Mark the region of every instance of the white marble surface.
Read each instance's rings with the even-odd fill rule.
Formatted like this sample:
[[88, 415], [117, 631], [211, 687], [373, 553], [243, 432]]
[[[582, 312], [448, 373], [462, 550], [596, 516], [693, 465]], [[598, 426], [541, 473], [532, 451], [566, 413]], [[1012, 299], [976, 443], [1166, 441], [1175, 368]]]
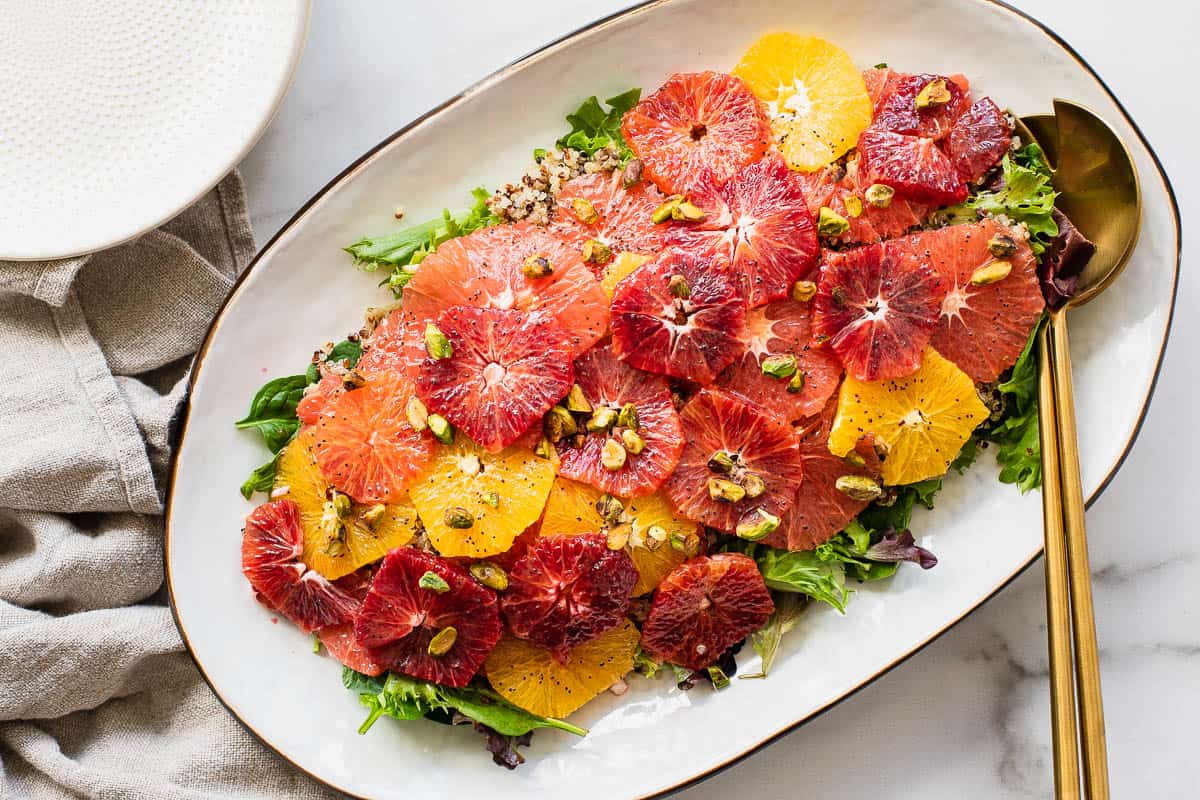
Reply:
[[[687, 800], [714, 800], [738, 794], [758, 798], [995, 798], [999, 800], [1051, 797], [1042, 571], [1039, 563], [975, 614], [884, 678], [759, 754], [678, 796]], [[1200, 712], [1200, 544], [1196, 540], [1197, 490], [1194, 378], [1190, 368], [1200, 343], [1200, 328], [1191, 310], [1200, 299], [1200, 285], [1188, 276], [1186, 254], [1200, 243], [1185, 227], [1185, 261], [1175, 325], [1151, 414], [1124, 468], [1089, 513], [1114, 797], [1190, 798], [1200, 796], [1193, 729]], [[382, 138], [463, 87], [553, 38], [627, 5], [619, 0], [512, 0], [504, 4], [467, 0], [443, 0], [437, 3], [316, 0], [309, 41], [296, 81], [278, 116], [242, 166], [257, 238], [262, 244], [320, 187]], [[1048, 23], [1084, 55], [1121, 98], [1160, 155], [1176, 188], [1185, 220], [1200, 207], [1200, 162], [1192, 149], [1200, 121], [1191, 87], [1200, 10], [1185, 0], [1143, 0], [1137, 4], [1074, 0], [1025, 0], [1016, 4]]]

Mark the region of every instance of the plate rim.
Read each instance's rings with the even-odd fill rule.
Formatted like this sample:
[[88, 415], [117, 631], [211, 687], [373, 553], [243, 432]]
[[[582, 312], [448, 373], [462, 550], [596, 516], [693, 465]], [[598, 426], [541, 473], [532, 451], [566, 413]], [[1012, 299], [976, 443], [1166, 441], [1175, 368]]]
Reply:
[[[246, 279], [278, 241], [303, 219], [318, 201], [393, 143], [457, 103], [480, 92], [525, 65], [570, 44], [583, 35], [616, 22], [681, 0], [645, 0], [583, 25], [531, 51], [453, 95], [390, 134], [357, 158], [303, 203], [291, 218], [274, 233], [234, 282], [209, 325], [202, 342], [192, 360], [187, 386], [169, 432], [171, 448], [164, 514], [163, 569], [170, 611], [186, 650], [206, 684], [229, 714], [253, 737], [295, 769], [320, 784], [357, 800], [372, 800], [318, 776], [285, 754], [237, 713], [218, 690], [194, 650], [177, 610], [170, 566], [170, 544], [179, 458], [191, 413], [191, 395], [213, 339], [222, 320]], [[1134, 426], [1120, 454], [1084, 505], [1089, 509], [1106, 490], [1127, 459], [1143, 427], [1160, 377], [1176, 311], [1182, 256], [1182, 220], [1177, 197], [1159, 155], [1120, 99], [1088, 61], [1062, 36], [1030, 14], [1002, 0], [971, 0], [973, 4], [998, 8], [1029, 24], [1060, 48], [1097, 82], [1124, 118], [1149, 155], [1168, 198], [1175, 231], [1175, 248], [1171, 292], [1162, 338], [1152, 376]], [[1041, 547], [1031, 557], [998, 583], [979, 601], [912, 648], [849, 690], [799, 719], [775, 731], [744, 750], [673, 785], [630, 800], [658, 800], [698, 784], [739, 763], [863, 690], [929, 646], [995, 597], [1043, 556]]]
[[[276, 116], [293, 83], [305, 49], [312, 20], [312, 0], [301, 0], [301, 24], [291, 48], [287, 74], [279, 84], [266, 112], [253, 132], [236, 152], [232, 154], [196, 192], [178, 205], [130, 233], [106, 238], [99, 244], [81, 249], [74, 248], [33, 255], [6, 255], [0, 251], [0, 261], [10, 261], [16, 263], [37, 263], [85, 257], [122, 245], [170, 221], [204, 197], [233, 170], [237, 168], [259, 141]], [[223, 313], [240, 280], [240, 275], [216, 314], [214, 320]], [[259, 255], [275, 242], [274, 236], [247, 267], [246, 272], [255, 264]], [[317, 196], [328, 191], [340, 176], [321, 189]], [[205, 344], [214, 329], [211, 325], [205, 338]], [[293, 216], [284, 227], [288, 227], [297, 220]], [[190, 380], [186, 391], [190, 395], [191, 385]], [[174, 471], [172, 454], [172, 476]]]

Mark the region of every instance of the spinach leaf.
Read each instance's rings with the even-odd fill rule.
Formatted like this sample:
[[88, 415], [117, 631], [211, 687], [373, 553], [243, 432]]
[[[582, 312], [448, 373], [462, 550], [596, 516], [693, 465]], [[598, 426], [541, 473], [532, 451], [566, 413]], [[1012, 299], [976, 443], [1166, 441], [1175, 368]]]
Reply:
[[762, 628], [750, 636], [751, 644], [762, 660], [760, 672], [738, 676], [743, 679], [766, 678], [773, 664], [782, 638], [795, 627], [805, 606], [804, 602], [799, 594], [788, 592], [774, 592], [775, 609]]
[[572, 129], [557, 140], [556, 146], [560, 148], [572, 148], [589, 156], [609, 145], [615, 147], [621, 155], [622, 161], [630, 158], [632, 153], [622, 136], [620, 128], [623, 115], [637, 104], [641, 95], [641, 88], [634, 88], [607, 99], [605, 103], [608, 107], [607, 112], [595, 96], [590, 97], [582, 103], [578, 109], [565, 117]]
[[308, 383], [306, 374], [271, 379], [254, 396], [247, 416], [234, 424], [239, 429], [256, 428], [260, 433], [270, 452], [277, 453], [299, 428], [299, 422], [296, 416], [296, 408]]
[[240, 488], [240, 492], [246, 500], [250, 500], [255, 492], [262, 492], [266, 493], [271, 491], [276, 473], [277, 463], [277, 456], [273, 458], [254, 470]]

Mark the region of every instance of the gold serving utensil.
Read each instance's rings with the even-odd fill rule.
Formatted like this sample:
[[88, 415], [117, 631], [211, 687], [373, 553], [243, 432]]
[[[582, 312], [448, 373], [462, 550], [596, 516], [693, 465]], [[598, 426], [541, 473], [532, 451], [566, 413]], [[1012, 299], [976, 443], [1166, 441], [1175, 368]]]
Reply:
[[1055, 204], [1097, 248], [1080, 276], [1077, 293], [1060, 309], [1052, 310], [1039, 338], [1039, 418], [1042, 456], [1050, 683], [1056, 797], [1063, 800], [1079, 798], [1079, 755], [1082, 750], [1084, 796], [1091, 800], [1109, 800], [1106, 744], [1080, 468], [1066, 312], [1093, 299], [1116, 279], [1132, 254], [1140, 228], [1141, 202], [1137, 172], [1130, 154], [1118, 135], [1097, 114], [1078, 104], [1056, 98], [1053, 115], [1021, 119], [1017, 132], [1040, 144], [1054, 172], [1052, 182], [1059, 195]]

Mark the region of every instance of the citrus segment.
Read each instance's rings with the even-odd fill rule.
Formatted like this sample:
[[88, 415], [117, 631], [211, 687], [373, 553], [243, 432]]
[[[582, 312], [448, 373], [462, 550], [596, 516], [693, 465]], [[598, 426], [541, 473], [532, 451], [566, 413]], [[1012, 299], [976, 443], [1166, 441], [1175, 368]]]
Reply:
[[896, 133], [884, 130], [869, 129], [859, 137], [859, 168], [866, 185], [881, 184], [891, 187], [897, 195], [917, 202], [938, 205], [946, 205], [961, 202], [967, 198], [967, 187], [952, 162], [931, 138]]
[[410, 495], [434, 547], [444, 556], [481, 558], [506, 551], [518, 536], [540, 516], [554, 478], [554, 465], [522, 448], [513, 447], [494, 455], [463, 437], [457, 437], [453, 445], [441, 447], [410, 489]]
[[345, 392], [344, 380], [342, 376], [330, 374], [325, 376], [318, 382], [307, 387], [303, 396], [297, 404], [296, 413], [303, 427], [313, 425], [327, 412], [332, 401]]
[[[349, 622], [323, 628], [316, 633], [321, 643], [335, 660], [359, 673], [371, 676], [379, 675], [386, 671], [385, 666], [377, 662], [366, 649], [356, 639], [354, 633], [354, 622]], [[366, 567], [343, 577], [334, 582], [335, 586], [353, 598], [356, 603], [355, 618], [368, 591], [373, 572], [372, 567]]]
[[781, 32], [764, 35], [748, 49], [734, 71], [767, 106], [776, 142], [792, 167], [802, 171], [812, 171], [834, 161], [854, 146], [859, 134], [872, 122], [872, 105], [862, 76], [847, 53], [829, 42], [816, 37]]
[[601, 280], [601, 287], [611, 302], [616, 285], [652, 259], [651, 256], [627, 252], [621, 252], [604, 268]]
[[870, 184], [863, 184], [859, 172], [859, 158], [847, 159], [845, 166], [834, 165], [807, 175], [800, 176], [804, 186], [810, 212], [815, 219], [822, 207], [827, 207], [848, 222], [849, 227], [843, 234], [825, 236], [840, 243], [871, 243], [900, 235], [921, 224], [929, 214], [929, 206], [894, 195], [884, 207], [871, 202], [866, 198]]
[[[603, 243], [611, 253], [626, 251], [652, 255], [661, 250], [668, 225], [655, 223], [652, 219], [654, 212], [666, 199], [650, 182], [640, 180], [630, 188], [624, 185], [625, 171], [618, 169], [611, 172], [597, 172], [572, 179], [564, 185], [557, 199], [557, 212], [550, 229], [580, 246], [592, 239]], [[585, 262], [598, 277], [603, 271], [605, 261], [603, 257], [585, 254]]]
[[944, 143], [947, 154], [963, 179], [969, 182], [981, 178], [1000, 161], [1012, 144], [1012, 128], [1003, 112], [991, 99], [985, 97], [974, 103], [955, 122]]
[[970, 104], [968, 92], [952, 78], [933, 74], [900, 75], [893, 73], [876, 105], [876, 112], [871, 128], [939, 140], [949, 132], [954, 123]]
[[355, 367], [355, 372], [368, 377], [380, 372], [393, 371], [398, 372], [410, 378], [415, 377], [418, 366], [426, 355], [422, 338], [424, 323], [402, 309], [395, 309], [385, 316], [364, 343], [363, 353]]
[[870, 433], [885, 446], [886, 454], [880, 473], [888, 485], [907, 484], [943, 475], [976, 427], [989, 417], [989, 412], [977, 395], [974, 382], [961, 370], [931, 348], [927, 348], [920, 369], [908, 376], [888, 381], [864, 382], [850, 376], [844, 381], [839, 396], [837, 413], [829, 438], [829, 450], [836, 455], [844, 456], [854, 448], [861, 436]]
[[534, 714], [558, 718], [566, 717], [608, 688], [633, 669], [639, 634], [634, 624], [625, 619], [620, 625], [597, 638], [573, 649], [564, 664], [547, 649], [513, 636], [504, 636], [487, 657], [485, 668], [489, 683], [507, 701]]

